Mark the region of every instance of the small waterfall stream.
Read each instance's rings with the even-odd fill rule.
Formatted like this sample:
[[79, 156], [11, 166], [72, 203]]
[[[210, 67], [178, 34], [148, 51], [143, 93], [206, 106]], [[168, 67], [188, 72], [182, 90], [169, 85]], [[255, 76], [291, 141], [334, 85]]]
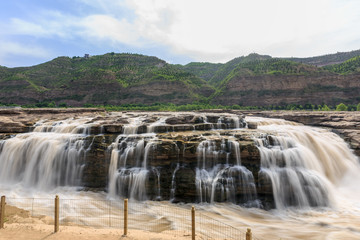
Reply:
[[156, 169], [149, 169], [147, 161], [150, 150], [155, 147], [155, 142], [156, 140], [155, 135], [147, 135], [143, 138], [136, 135], [130, 135], [128, 136], [124, 134], [119, 136], [112, 145], [112, 150], [109, 171], [109, 194], [113, 197], [118, 195], [139, 200], [147, 200], [147, 195], [145, 186], [149, 171], [156, 173], [158, 173]]
[[[198, 162], [198, 166], [196, 169], [196, 186], [198, 194], [198, 202], [208, 202], [212, 203], [216, 201], [225, 201], [247, 205], [256, 203], [256, 189], [252, 172], [241, 165], [240, 149], [238, 141], [227, 139], [222, 139], [220, 143], [213, 140], [206, 140], [201, 142], [198, 146], [197, 150]], [[229, 164], [229, 158], [235, 158], [234, 164]], [[237, 192], [241, 192], [240, 196], [237, 196]]]

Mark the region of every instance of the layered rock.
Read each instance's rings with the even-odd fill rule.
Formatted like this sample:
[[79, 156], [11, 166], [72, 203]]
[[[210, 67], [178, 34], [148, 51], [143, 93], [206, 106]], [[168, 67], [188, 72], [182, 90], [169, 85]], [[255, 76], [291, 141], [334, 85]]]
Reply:
[[257, 75], [235, 74], [222, 84], [222, 92], [218, 94], [211, 100], [213, 104], [231, 105], [235, 104], [245, 106], [264, 106], [290, 104], [303, 104], [311, 103], [316, 105], [321, 104], [335, 105], [341, 102], [346, 102], [354, 104], [358, 104], [358, 95], [360, 88], [359, 73], [354, 74], [342, 75], [328, 72], [318, 73], [315, 72], [310, 74], [299, 74], [289, 75], [283, 74], [277, 75], [273, 74]]

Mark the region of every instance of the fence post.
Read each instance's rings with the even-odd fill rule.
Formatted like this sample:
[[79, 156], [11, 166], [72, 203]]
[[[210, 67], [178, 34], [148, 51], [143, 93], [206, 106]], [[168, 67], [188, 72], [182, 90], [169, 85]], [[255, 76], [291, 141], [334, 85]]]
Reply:
[[109, 200], [109, 227], [111, 227], [111, 200]]
[[192, 240], [195, 240], [195, 209], [193, 205], [191, 211], [192, 227]]
[[124, 199], [124, 232], [123, 236], [127, 236], [128, 226], [128, 199]]
[[3, 229], [4, 228], [5, 216], [5, 196], [1, 196], [0, 211], [0, 229]]
[[250, 228], [248, 228], [246, 234], [246, 240], [252, 240], [252, 233]]
[[55, 215], [54, 227], [54, 231], [55, 233], [59, 231], [59, 199], [58, 195], [56, 195], [55, 200], [55, 212], [54, 217]]

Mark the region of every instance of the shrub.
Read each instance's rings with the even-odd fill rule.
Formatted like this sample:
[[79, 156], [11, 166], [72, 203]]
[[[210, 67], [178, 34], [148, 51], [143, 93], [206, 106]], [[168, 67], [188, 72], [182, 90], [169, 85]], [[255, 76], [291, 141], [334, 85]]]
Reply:
[[321, 107], [321, 111], [330, 111], [330, 109], [325, 103], [323, 107]]
[[336, 106], [336, 111], [347, 111], [348, 109], [348, 108], [345, 104], [341, 103], [340, 104]]

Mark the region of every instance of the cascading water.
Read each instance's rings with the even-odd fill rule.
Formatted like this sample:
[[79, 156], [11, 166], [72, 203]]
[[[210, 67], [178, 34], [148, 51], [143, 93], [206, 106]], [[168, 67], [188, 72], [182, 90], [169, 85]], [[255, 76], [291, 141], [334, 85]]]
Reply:
[[357, 169], [358, 165], [357, 160], [342, 139], [336, 135], [328, 131], [294, 124], [290, 125], [282, 120], [271, 120], [271, 124], [264, 119], [260, 119], [260, 124], [259, 129], [264, 130], [269, 132], [266, 137], [256, 140], [261, 156], [261, 169], [259, 173], [259, 178], [263, 177], [271, 182], [276, 208], [281, 209], [288, 207], [297, 207], [301, 208], [314, 207], [326, 207], [334, 204], [334, 187], [349, 170], [353, 168]]
[[139, 200], [146, 200], [147, 196], [145, 184], [148, 178], [149, 171], [147, 161], [150, 150], [155, 146], [154, 143], [155, 140], [154, 135], [147, 135], [147, 138], [143, 138], [136, 135], [120, 135], [112, 145], [112, 151], [109, 172], [109, 194], [113, 197], [117, 195], [128, 197]]
[[[225, 201], [247, 205], [252, 205], [257, 204], [256, 199], [256, 189], [253, 176], [251, 172], [241, 165], [240, 152], [239, 144], [236, 140], [222, 139], [220, 143], [213, 140], [206, 140], [201, 142], [197, 148], [198, 166], [196, 169], [196, 185], [198, 196], [200, 202], [206, 202]], [[229, 161], [229, 157], [235, 158], [235, 163], [230, 165]]]
[[[175, 198], [175, 202], [182, 201], [179, 196], [189, 192], [195, 196], [198, 189], [198, 201], [215, 203], [210, 205], [196, 205], [197, 211], [206, 211], [206, 215], [213, 217], [227, 224], [241, 228], [251, 227], [259, 238], [270, 239], [359, 239], [360, 193], [359, 160], [353, 155], [342, 139], [326, 130], [306, 127], [288, 121], [263, 119], [258, 121], [258, 129], [209, 130], [164, 133], [174, 128], [159, 118], [166, 115], [154, 114], [148, 122], [147, 128], [148, 132], [156, 131], [157, 126], [166, 125], [170, 126], [161, 130], [161, 134], [133, 134], [147, 131], [144, 127], [140, 129], [146, 122], [133, 123], [130, 119], [139, 116], [133, 113], [114, 113], [104, 125], [91, 133], [103, 133], [104, 136], [89, 136], [90, 118], [39, 122], [32, 132], [4, 138], [0, 143], [0, 191], [6, 196], [22, 198], [53, 198], [55, 193], [47, 189], [61, 185], [79, 185], [83, 169], [85, 154], [93, 140], [93, 148], [88, 153], [87, 163], [94, 164], [95, 168], [88, 171], [86, 165], [84, 176], [97, 173], [97, 166], [107, 166], [105, 175], [109, 174], [109, 190], [110, 194], [143, 199], [157, 199], [158, 195], [163, 199]], [[152, 229], [156, 221], [166, 219], [171, 230], [183, 216], [174, 213], [179, 206], [165, 202], [147, 202], [138, 205], [128, 213], [144, 216], [140, 227]], [[257, 188], [266, 178], [272, 191], [268, 196], [273, 197], [277, 208], [270, 211], [259, 209], [248, 209], [231, 204], [217, 204], [218, 201], [236, 202], [243, 206], [248, 201], [242, 198], [248, 195], [251, 203], [256, 198], [253, 177], [246, 175], [247, 171], [244, 166], [253, 171]], [[93, 208], [99, 210], [99, 218], [110, 212], [108, 206], [100, 206], [95, 200], [105, 200], [108, 196], [104, 192], [76, 191], [72, 188], [57, 188], [56, 193], [63, 199], [86, 199]], [[91, 153], [99, 148], [106, 149], [123, 128], [126, 128], [112, 145], [111, 165], [107, 170], [110, 159]], [[256, 147], [250, 149], [252, 133], [254, 137], [263, 134], [262, 138], [256, 139], [261, 156], [261, 170], [258, 178], [257, 171], [258, 167]], [[205, 121], [217, 128], [217, 117], [212, 113]], [[155, 153], [160, 153], [165, 149], [176, 149], [175, 145], [180, 146], [177, 150], [164, 152], [159, 158], [155, 158]], [[220, 122], [221, 128], [226, 129], [228, 121], [225, 116]], [[206, 222], [202, 225], [205, 230], [214, 228], [213, 223]], [[78, 213], [76, 205], [63, 211]], [[86, 212], [82, 220], [93, 217], [94, 212]], [[24, 199], [24, 204], [16, 207], [26, 208], [29, 204]], [[194, 169], [197, 175], [197, 190], [194, 181]], [[320, 210], [312, 206], [330, 206]], [[255, 149], [256, 153], [249, 157], [250, 151]], [[258, 191], [257, 195], [261, 200], [263, 195]], [[154, 190], [149, 198], [148, 189]], [[242, 182], [251, 182], [246, 186], [242, 186]], [[173, 153], [172, 157], [167, 158], [167, 153]], [[293, 207], [290, 212], [283, 208]], [[107, 182], [99, 187], [101, 191]], [[256, 118], [248, 118], [253, 122]], [[179, 151], [179, 159], [175, 156]], [[117, 128], [111, 128], [114, 124]]]
[[233, 129], [231, 128], [238, 129], [246, 126], [246, 121], [245, 123], [244, 119], [240, 118], [237, 116], [232, 116], [228, 118], [220, 117], [219, 117], [216, 124], [216, 128], [219, 129]]
[[12, 138], [6, 140], [0, 141], [0, 182], [13, 184], [20, 183], [26, 187], [44, 190], [59, 186], [80, 186], [84, 164], [84, 157], [88, 148], [85, 149], [86, 142], [84, 133], [88, 132], [89, 125], [83, 124], [89, 119], [82, 119], [80, 122], [73, 119], [69, 119], [58, 122], [40, 122], [35, 125], [34, 131], [29, 133], [19, 134]]

